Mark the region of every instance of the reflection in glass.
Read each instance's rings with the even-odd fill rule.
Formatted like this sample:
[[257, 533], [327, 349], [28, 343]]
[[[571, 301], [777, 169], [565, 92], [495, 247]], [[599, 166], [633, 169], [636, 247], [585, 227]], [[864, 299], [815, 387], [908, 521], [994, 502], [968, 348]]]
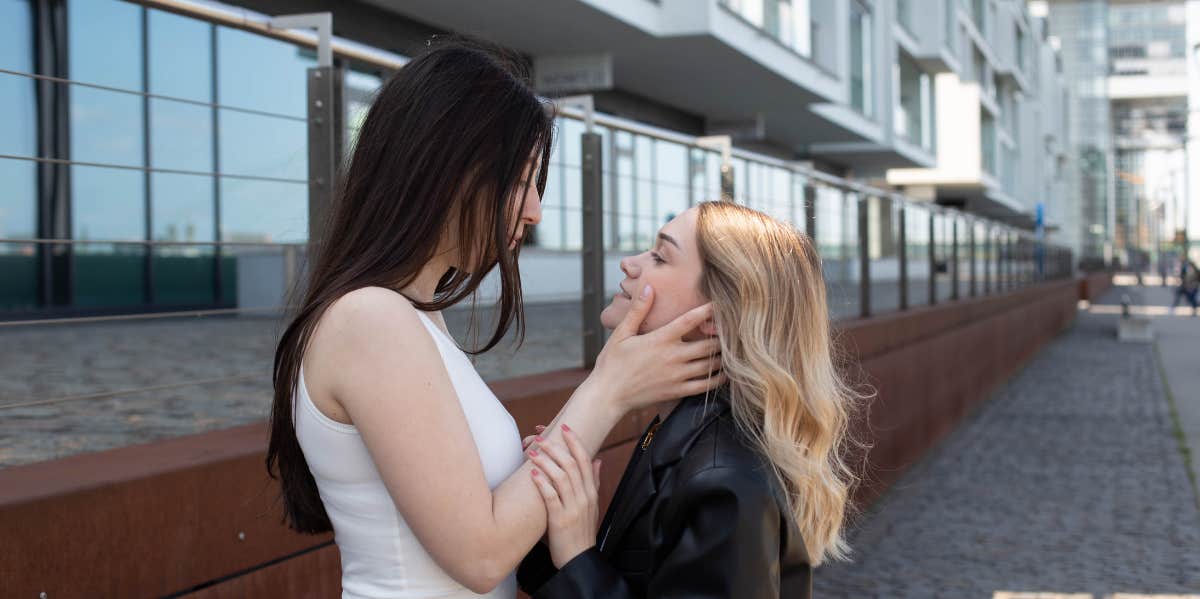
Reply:
[[273, 242], [282, 243], [303, 242], [307, 240], [307, 215], [308, 189], [305, 183], [297, 183], [221, 178], [220, 183], [221, 221], [220, 226], [221, 240], [231, 242]]
[[37, 124], [34, 80], [23, 76], [0, 73], [0, 153], [4, 154], [34, 157], [37, 153]]
[[0, 3], [0, 68], [24, 72], [33, 72], [33, 37], [32, 2], [6, 0]]
[[151, 165], [157, 169], [185, 170], [207, 172], [213, 172], [213, 147], [212, 112], [210, 107], [161, 99], [151, 98], [150, 103]]
[[871, 288], [870, 307], [873, 314], [883, 313], [899, 309], [900, 301], [900, 274], [899, 270], [900, 252], [899, 239], [900, 229], [899, 206], [889, 198], [881, 197], [869, 197], [866, 204], [867, 212], [870, 267], [869, 274]]
[[[23, 76], [0, 73], [0, 154], [35, 156], [37, 152], [36, 137], [35, 85], [33, 79]], [[33, 72], [33, 28], [30, 2], [4, 0], [0, 4], [0, 68], [22, 72]], [[21, 199], [19, 195], [0, 199], [0, 211], [6, 210], [8, 204], [16, 202], [33, 202], [33, 195]], [[0, 214], [0, 228], [4, 218]]]
[[859, 314], [857, 208], [857, 196], [827, 186], [819, 186], [817, 193], [817, 243], [822, 261], [830, 313], [835, 318], [855, 316]]
[[[29, 239], [35, 237], [36, 221], [36, 164], [31, 161], [0, 159], [0, 181], [4, 181], [4, 193], [0, 195], [0, 239]], [[34, 308], [37, 301], [37, 259], [34, 244], [0, 243], [0, 302], [0, 311]]]
[[307, 176], [307, 148], [306, 127], [305, 122], [222, 109], [219, 114], [219, 137], [220, 166], [222, 173], [292, 179], [305, 182]]
[[[209, 176], [187, 175], [167, 173], [153, 173], [151, 179], [152, 239], [164, 241], [214, 241], [214, 201], [213, 178]], [[173, 251], [184, 252], [191, 247]]]
[[298, 117], [306, 116], [307, 78], [306, 69], [316, 65], [313, 52], [283, 41], [244, 31], [217, 26], [218, 56], [218, 104]]
[[148, 14], [149, 62], [149, 77], [148, 86], [151, 93], [205, 102], [212, 102], [211, 23], [158, 10], [150, 9]]
[[[143, 173], [139, 171], [74, 165], [71, 170], [73, 237], [78, 240], [144, 240], [145, 217]], [[136, 244], [81, 243], [76, 245], [74, 251], [75, 265], [73, 269], [75, 304], [83, 306], [115, 306], [141, 303], [144, 299], [144, 246]]]
[[655, 227], [660, 227], [673, 218], [688, 209], [687, 185], [688, 181], [688, 159], [686, 146], [661, 140], [654, 140], [654, 159], [656, 186], [656, 196], [658, 207], [658, 221]]
[[128, 166], [143, 166], [143, 139], [142, 96], [78, 86], [71, 86], [71, 156], [75, 161]]
[[[136, 91], [143, 91], [142, 63], [141, 5], [113, 0], [69, 0], [67, 14], [69, 38], [68, 45], [70, 76], [72, 80]], [[72, 93], [81, 88], [74, 87]]]

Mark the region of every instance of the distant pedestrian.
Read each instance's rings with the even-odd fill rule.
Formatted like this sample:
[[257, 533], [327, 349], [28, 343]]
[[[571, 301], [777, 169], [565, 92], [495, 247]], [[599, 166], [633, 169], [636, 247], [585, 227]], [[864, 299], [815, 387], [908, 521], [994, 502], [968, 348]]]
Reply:
[[1180, 284], [1176, 289], [1172, 305], [1172, 310], [1178, 304], [1181, 297], [1186, 298], [1193, 308], [1193, 317], [1200, 311], [1200, 299], [1198, 299], [1198, 291], [1200, 291], [1200, 270], [1195, 263], [1188, 259], [1187, 255], [1183, 254], [1180, 258]]

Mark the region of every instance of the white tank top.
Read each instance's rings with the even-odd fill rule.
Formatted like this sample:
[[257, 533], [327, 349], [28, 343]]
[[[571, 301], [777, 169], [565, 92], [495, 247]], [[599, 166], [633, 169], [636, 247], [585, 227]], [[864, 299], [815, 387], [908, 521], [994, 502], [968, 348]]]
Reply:
[[[332, 524], [341, 559], [343, 599], [408, 598], [477, 598], [514, 599], [517, 585], [513, 574], [487, 595], [479, 595], [462, 586], [442, 570], [423, 547], [396, 508], [355, 426], [332, 420], [320, 412], [308, 395], [301, 368], [294, 405], [296, 434]], [[436, 344], [468, 422], [489, 486], [494, 489], [522, 465], [523, 454], [515, 421], [477, 373], [466, 354], [420, 310], [418, 315]]]

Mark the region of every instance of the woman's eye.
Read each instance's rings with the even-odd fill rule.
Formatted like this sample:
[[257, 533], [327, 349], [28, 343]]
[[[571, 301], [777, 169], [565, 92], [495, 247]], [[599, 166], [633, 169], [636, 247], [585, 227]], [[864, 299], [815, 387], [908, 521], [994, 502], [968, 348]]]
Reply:
[[665, 263], [665, 259], [664, 261], [661, 256], [656, 252], [652, 251], [651, 255], [653, 259], [656, 264], [661, 264]]

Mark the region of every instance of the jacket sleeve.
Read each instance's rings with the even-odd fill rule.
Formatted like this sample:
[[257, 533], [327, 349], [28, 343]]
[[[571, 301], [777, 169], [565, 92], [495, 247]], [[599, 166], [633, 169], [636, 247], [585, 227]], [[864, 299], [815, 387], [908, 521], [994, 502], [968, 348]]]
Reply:
[[[718, 467], [700, 471], [681, 483], [664, 511], [663, 536], [672, 545], [654, 552], [662, 558], [650, 574], [645, 597], [654, 599], [779, 598], [781, 513], [775, 499], [760, 482], [733, 468]], [[533, 594], [534, 599], [588, 599], [611, 598], [632, 599], [637, 597], [618, 571], [607, 563], [595, 547], [569, 562]]]
[[544, 542], [538, 541], [519, 565], [517, 571], [517, 579], [519, 588], [526, 593], [532, 595], [558, 572], [553, 563], [549, 549]]

